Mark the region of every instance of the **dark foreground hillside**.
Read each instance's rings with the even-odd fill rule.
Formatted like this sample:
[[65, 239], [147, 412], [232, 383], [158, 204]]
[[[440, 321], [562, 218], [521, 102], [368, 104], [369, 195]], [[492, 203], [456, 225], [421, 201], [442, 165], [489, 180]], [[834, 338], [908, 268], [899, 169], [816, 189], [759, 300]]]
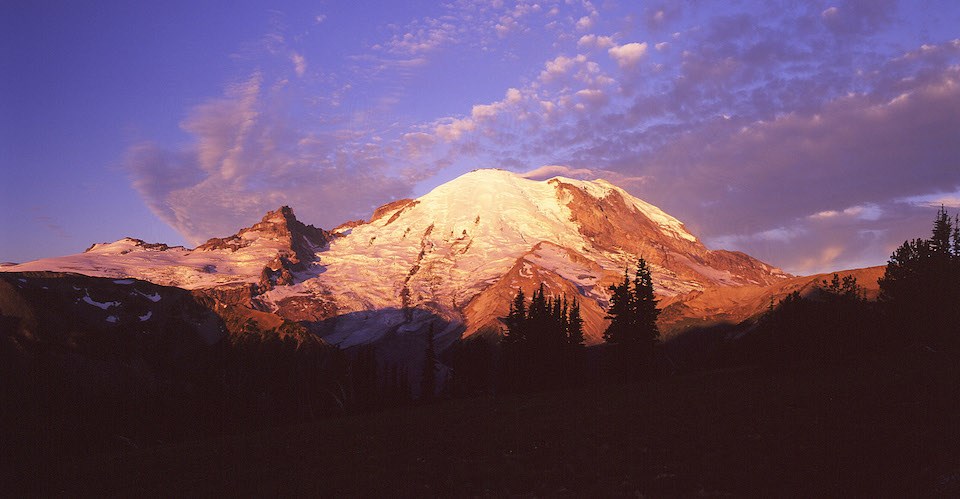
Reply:
[[310, 424], [108, 455], [89, 456], [52, 476], [43, 476], [43, 494], [178, 495], [261, 495], [295, 494], [400, 496], [533, 494], [539, 496], [586, 495], [699, 495], [834, 496], [856, 492], [862, 495], [906, 496], [960, 493], [960, 423], [956, 404], [957, 382], [957, 367], [917, 352], [918, 358], [875, 361], [854, 368], [823, 370], [806, 367], [777, 372], [749, 369], [708, 372], [631, 385], [594, 387], [529, 395], [456, 400], [371, 414], [329, 418]]

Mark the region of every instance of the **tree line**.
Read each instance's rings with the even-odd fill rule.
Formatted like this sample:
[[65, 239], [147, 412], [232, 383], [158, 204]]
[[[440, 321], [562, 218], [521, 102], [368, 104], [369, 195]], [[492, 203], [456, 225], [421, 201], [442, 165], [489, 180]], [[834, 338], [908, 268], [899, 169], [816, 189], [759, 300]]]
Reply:
[[567, 302], [566, 297], [556, 296], [549, 300], [545, 294], [544, 285], [540, 284], [527, 305], [523, 289], [519, 290], [510, 306], [509, 313], [503, 320], [507, 328], [501, 344], [503, 364], [501, 372], [501, 383], [506, 390], [523, 390], [549, 388], [574, 383], [582, 370], [584, 350], [583, 322], [578, 301]]
[[623, 281], [608, 287], [611, 294], [606, 317], [609, 323], [603, 334], [604, 346], [600, 349], [586, 349], [583, 320], [579, 301], [560, 294], [549, 296], [542, 282], [528, 300], [523, 289], [519, 288], [510, 305], [508, 314], [501, 319], [504, 329], [498, 342], [489, 342], [481, 339], [461, 341], [453, 354], [453, 393], [468, 395], [502, 392], [523, 392], [567, 387], [604, 380], [623, 381], [642, 379], [652, 374], [660, 338], [657, 320], [659, 313], [649, 266], [644, 259], [639, 258], [632, 278], [625, 269]]
[[952, 219], [942, 206], [934, 221], [931, 237], [907, 240], [893, 252], [878, 283], [879, 295], [876, 301], [867, 300], [865, 290], [853, 275], [835, 275], [818, 283], [814, 292], [802, 297], [798, 290], [771, 304], [769, 311], [761, 317], [754, 332], [737, 345], [727, 344], [719, 362], [726, 364], [751, 363], [785, 366], [801, 363], [825, 365], [849, 365], [882, 355], [919, 349], [955, 356], [960, 347], [960, 220], [956, 215]]
[[[43, 428], [62, 428], [63, 439], [73, 438], [76, 450], [95, 447], [140, 446], [207, 435], [246, 431], [351, 412], [364, 412], [440, 398], [563, 388], [589, 382], [622, 382], [655, 376], [662, 349], [657, 321], [660, 313], [648, 264], [641, 257], [632, 273], [624, 272], [623, 280], [611, 286], [602, 346], [586, 349], [580, 301], [561, 294], [550, 296], [541, 284], [528, 299], [522, 289], [515, 294], [494, 341], [464, 340], [441, 352], [436, 348], [432, 326], [423, 337], [422, 358], [399, 365], [383, 365], [369, 345], [346, 353], [326, 344], [297, 324], [289, 324], [279, 331], [259, 331], [255, 324], [213, 346], [171, 343], [190, 355], [138, 337], [94, 338], [80, 346], [82, 364], [70, 350], [39, 350], [34, 360], [8, 372], [6, 388], [24, 421], [45, 421]], [[956, 357], [960, 349], [960, 220], [939, 209], [930, 237], [906, 241], [892, 253], [879, 284], [879, 300], [867, 300], [862, 285], [852, 276], [833, 275], [805, 297], [793, 292], [772, 305], [745, 337], [726, 343], [719, 354], [724, 364], [761, 364], [788, 366], [798, 362], [826, 366], [859, 362], [866, 357], [916, 351]], [[82, 381], [103, 378], [111, 383]]]

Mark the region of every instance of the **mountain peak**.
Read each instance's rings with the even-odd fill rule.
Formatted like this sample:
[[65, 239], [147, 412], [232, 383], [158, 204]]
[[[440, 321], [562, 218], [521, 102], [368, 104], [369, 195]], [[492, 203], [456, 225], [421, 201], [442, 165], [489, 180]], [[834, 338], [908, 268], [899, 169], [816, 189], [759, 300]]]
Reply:
[[303, 225], [296, 217], [292, 209], [288, 205], [284, 205], [274, 210], [268, 211], [257, 224], [255, 224], [248, 229], [241, 229], [240, 234], [246, 230], [263, 230], [268, 228], [275, 227], [279, 230], [291, 231], [295, 227], [299, 225]]
[[597, 342], [604, 323], [602, 310], [609, 299], [608, 290], [640, 256], [650, 265], [658, 294], [663, 297], [682, 296], [720, 286], [759, 286], [777, 283], [788, 276], [777, 269], [739, 253], [709, 250], [670, 215], [607, 181], [571, 179], [559, 176], [537, 181], [506, 170], [484, 169], [472, 171], [437, 187], [417, 199], [398, 200], [379, 207], [369, 221], [348, 223], [332, 233], [298, 221], [289, 205], [267, 212], [258, 222], [228, 237], [211, 239], [194, 250], [162, 248], [135, 240], [124, 240], [77, 255], [31, 263], [2, 270], [69, 270], [117, 278], [133, 277], [190, 288], [203, 288], [241, 283], [256, 285], [258, 306], [291, 320], [319, 320], [337, 314], [330, 341], [346, 346], [371, 341], [387, 330], [416, 330], [415, 309], [445, 319], [455, 330], [459, 323], [468, 334], [496, 323], [517, 288], [532, 289], [544, 281], [550, 292], [581, 300], [592, 340]]
[[233, 251], [246, 247], [261, 239], [267, 239], [281, 242], [295, 253], [298, 262], [307, 262], [314, 258], [315, 251], [327, 245], [332, 236], [329, 232], [311, 225], [304, 224], [297, 219], [292, 209], [286, 204], [277, 209], [266, 213], [259, 222], [248, 228], [241, 229], [237, 234], [224, 238], [212, 238], [205, 243], [197, 247], [197, 250], [218, 250], [227, 249]]

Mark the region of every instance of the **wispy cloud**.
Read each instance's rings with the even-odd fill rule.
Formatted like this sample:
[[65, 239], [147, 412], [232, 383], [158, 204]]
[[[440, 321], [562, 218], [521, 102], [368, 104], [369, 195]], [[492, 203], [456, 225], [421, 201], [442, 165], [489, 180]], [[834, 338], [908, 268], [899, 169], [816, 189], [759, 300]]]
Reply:
[[[893, 242], [905, 232], [894, 226], [903, 219], [890, 215], [901, 207], [891, 204], [908, 192], [921, 193], [960, 186], [959, 144], [950, 137], [960, 126], [960, 67], [944, 62], [960, 60], [957, 42], [925, 47], [891, 59], [863, 79], [867, 92], [839, 92], [847, 84], [812, 69], [797, 73], [790, 82], [744, 93], [737, 89], [754, 81], [747, 68], [781, 65], [784, 60], [808, 63], [805, 52], [762, 38], [753, 44], [727, 49], [718, 64], [688, 53], [672, 71], [680, 74], [668, 84], [655, 87], [661, 95], [653, 95], [643, 77], [633, 72], [647, 55], [646, 45], [636, 42], [611, 47], [608, 52], [622, 73], [609, 73], [585, 55], [560, 55], [546, 61], [538, 79], [522, 92], [523, 98], [497, 119], [481, 122], [470, 117], [451, 121], [442, 131], [444, 140], [467, 142], [473, 155], [481, 148], [497, 149], [501, 164], [529, 164], [539, 158], [557, 158], [579, 172], [587, 165], [645, 181], [631, 184], [634, 192], [679, 216], [708, 240], [756, 254], [798, 273], [866, 260], [881, 261]], [[743, 29], [724, 20], [703, 30], [701, 36], [737, 38]], [[598, 81], [640, 86], [628, 99], [608, 93]], [[516, 135], [497, 134], [492, 131], [510, 121], [525, 125]], [[589, 37], [577, 45], [583, 48], [597, 42]], [[496, 138], [484, 147], [480, 137]], [[829, 252], [816, 249], [830, 242]], [[688, 109], [707, 113], [687, 115]], [[795, 244], [801, 234], [806, 244]], [[671, 125], [680, 118], [684, 125]]]
[[301, 54], [293, 52], [290, 57], [292, 64], [293, 62], [295, 72], [299, 77], [303, 77], [306, 71], [307, 63], [305, 57]]
[[398, 34], [382, 44], [375, 45], [374, 49], [382, 49], [390, 53], [405, 56], [412, 56], [436, 50], [446, 44], [456, 43], [457, 39], [457, 27], [453, 24], [433, 18], [427, 18], [406, 27], [407, 31]]
[[405, 196], [418, 179], [404, 177], [389, 169], [388, 148], [356, 140], [343, 141], [343, 134], [308, 135], [288, 127], [289, 117], [264, 87], [261, 74], [255, 75], [230, 87], [223, 97], [195, 107], [181, 127], [195, 138], [192, 145], [171, 150], [149, 143], [139, 144], [130, 149], [125, 166], [135, 187], [155, 213], [195, 244], [211, 237], [229, 234], [259, 218], [265, 212], [283, 204], [293, 205], [302, 219], [331, 227], [349, 219], [362, 218], [384, 200]]
[[580, 178], [593, 179], [599, 177], [598, 172], [585, 168], [574, 168], [564, 165], [545, 165], [520, 174], [525, 178], [536, 180], [543, 180], [558, 176], [574, 178]]
[[[680, 218], [705, 241], [748, 252], [797, 273], [866, 261], [880, 261], [909, 227], [922, 226], [931, 208], [913, 198], [930, 195], [950, 206], [960, 188], [960, 140], [960, 41], [918, 43], [896, 54], [881, 46], [882, 31], [894, 20], [892, 2], [839, 2], [781, 10], [759, 4], [720, 12], [687, 4], [666, 4], [637, 9], [608, 2], [481, 2], [454, 0], [425, 16], [383, 27], [360, 49], [346, 53], [347, 69], [323, 72], [318, 58], [280, 32], [263, 41], [298, 77], [284, 85], [267, 68], [191, 110], [182, 127], [195, 141], [188, 148], [141, 144], [131, 150], [128, 167], [135, 185], [154, 211], [194, 240], [228, 233], [283, 201], [292, 204], [310, 220], [327, 226], [366, 214], [371, 206], [410, 193], [412, 186], [445, 169], [485, 166], [510, 167], [532, 178], [558, 175], [607, 178]], [[517, 68], [517, 74], [490, 73], [500, 84], [457, 79], [436, 65], [444, 60]], [[405, 104], [411, 95], [431, 105], [429, 112]], [[438, 77], [457, 82], [448, 88], [435, 82]]]

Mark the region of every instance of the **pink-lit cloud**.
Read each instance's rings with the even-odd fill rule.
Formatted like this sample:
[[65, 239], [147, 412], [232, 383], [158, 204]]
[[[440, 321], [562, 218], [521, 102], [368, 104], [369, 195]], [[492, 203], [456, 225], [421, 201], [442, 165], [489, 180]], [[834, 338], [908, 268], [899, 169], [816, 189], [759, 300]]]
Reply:
[[[693, 232], [713, 246], [742, 250], [794, 272], [815, 272], [869, 261], [878, 263], [930, 215], [930, 204], [907, 199], [938, 199], [948, 206], [960, 188], [960, 41], [918, 44], [894, 55], [881, 55], [864, 34], [891, 23], [891, 3], [849, 2], [797, 7], [790, 17], [777, 12], [736, 12], [685, 22], [689, 6], [655, 5], [612, 22], [593, 3], [471, 2], [465, 0], [448, 3], [446, 15], [421, 18], [391, 27], [369, 53], [350, 55], [358, 74], [377, 82], [389, 81], [389, 93], [367, 103], [361, 82], [334, 80], [315, 100], [325, 105], [317, 124], [289, 119], [292, 113], [267, 76], [255, 76], [192, 110], [182, 127], [195, 141], [187, 148], [163, 148], [143, 143], [132, 150], [128, 167], [135, 185], [154, 211], [193, 240], [228, 233], [283, 201], [293, 205], [307, 222], [328, 226], [367, 214], [372, 206], [409, 194], [415, 184], [447, 170], [488, 166], [510, 168], [536, 179], [557, 175], [610, 180], [683, 220]], [[549, 35], [551, 47], [505, 84], [436, 114], [410, 119], [390, 112], [412, 94], [446, 90], [433, 84], [435, 62], [463, 50], [478, 58], [497, 53], [498, 64], [517, 56], [507, 40], [531, 40]], [[452, 89], [465, 94], [475, 81]]]
[[633, 42], [622, 45], [611, 47], [608, 51], [610, 57], [614, 59], [621, 68], [626, 69], [635, 68], [647, 52], [647, 42]]
[[[130, 149], [125, 165], [134, 185], [153, 212], [195, 244], [216, 236], [228, 235], [260, 218], [265, 212], [284, 204], [293, 206], [300, 218], [330, 228], [346, 220], [365, 217], [385, 199], [404, 197], [417, 179], [391, 173], [386, 156], [391, 153], [406, 156], [405, 152], [358, 141], [355, 134], [333, 133], [309, 137], [286, 126], [287, 117], [263, 86], [262, 75], [256, 74], [246, 80], [230, 87], [223, 97], [195, 107], [181, 126], [195, 139], [191, 145], [171, 150], [143, 142]], [[416, 138], [410, 138], [409, 143], [416, 145]]]
[[294, 52], [290, 57], [291, 61], [293, 64], [295, 72], [299, 77], [303, 77], [306, 71], [307, 67], [307, 63], [305, 57], [301, 54]]

